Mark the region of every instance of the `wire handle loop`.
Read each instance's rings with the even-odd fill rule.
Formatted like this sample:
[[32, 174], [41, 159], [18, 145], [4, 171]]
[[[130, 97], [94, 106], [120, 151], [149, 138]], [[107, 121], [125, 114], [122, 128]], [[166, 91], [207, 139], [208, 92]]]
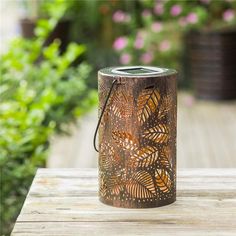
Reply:
[[94, 135], [93, 142], [93, 144], [95, 151], [99, 152], [98, 148], [96, 146], [96, 141], [97, 133], [99, 129], [100, 124], [105, 111], [106, 107], [112, 91], [114, 87], [114, 85], [119, 81], [117, 79], [113, 80], [113, 81], [107, 96], [103, 107], [101, 113], [101, 114], [98, 121]]

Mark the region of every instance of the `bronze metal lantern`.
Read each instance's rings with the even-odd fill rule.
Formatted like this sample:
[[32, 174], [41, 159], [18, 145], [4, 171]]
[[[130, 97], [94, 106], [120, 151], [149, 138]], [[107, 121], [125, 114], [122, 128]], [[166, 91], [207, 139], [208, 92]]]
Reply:
[[94, 144], [96, 151], [96, 135], [99, 130], [99, 193], [100, 201], [106, 204], [118, 207], [133, 208], [143, 208], [163, 206], [172, 203], [176, 200], [176, 116], [177, 112], [176, 83], [176, 78], [177, 72], [171, 69], [143, 66], [134, 66], [130, 67], [118, 67], [101, 69], [98, 73], [99, 103], [99, 120], [94, 138]]

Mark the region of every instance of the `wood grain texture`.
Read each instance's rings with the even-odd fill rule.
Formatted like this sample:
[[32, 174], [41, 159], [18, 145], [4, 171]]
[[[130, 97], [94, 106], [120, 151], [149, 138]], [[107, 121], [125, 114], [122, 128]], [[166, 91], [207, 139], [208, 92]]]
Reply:
[[134, 209], [126, 209], [113, 207], [100, 203], [97, 196], [98, 188], [98, 175], [96, 169], [39, 169], [35, 177], [21, 212], [13, 229], [12, 236], [55, 235], [63, 236], [80, 235], [236, 235], [236, 169], [188, 169], [180, 170], [177, 174], [177, 201], [170, 205], [158, 208]]

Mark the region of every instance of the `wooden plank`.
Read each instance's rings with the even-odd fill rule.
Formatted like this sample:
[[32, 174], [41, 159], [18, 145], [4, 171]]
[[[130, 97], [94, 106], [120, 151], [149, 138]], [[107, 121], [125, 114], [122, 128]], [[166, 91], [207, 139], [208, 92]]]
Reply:
[[[79, 169], [39, 169], [35, 178], [28, 197], [58, 197], [63, 196], [67, 197], [84, 196], [97, 196], [97, 188], [98, 184], [97, 175], [97, 171], [91, 171], [91, 169], [87, 169], [83, 171]], [[231, 196], [233, 189], [236, 189], [236, 173], [235, 169], [188, 169], [183, 171], [179, 170], [177, 175], [178, 181], [178, 189], [177, 194], [181, 196], [195, 196], [197, 191], [198, 196], [215, 197], [220, 197], [223, 191], [225, 196]]]
[[127, 209], [117, 208], [105, 205], [99, 202], [97, 195], [97, 170], [93, 169], [39, 169], [34, 180], [28, 195], [13, 231], [12, 235], [69, 235], [158, 235], [200, 235], [236, 235], [236, 169], [187, 169], [178, 171], [177, 192], [177, 201], [170, 205], [158, 208], [140, 209]]
[[[183, 235], [192, 236], [197, 236], [201, 235], [208, 236], [235, 236], [236, 231], [235, 228], [229, 228], [227, 229], [219, 227], [215, 224], [206, 226], [199, 227], [199, 225], [194, 222], [191, 224], [175, 224], [175, 222], [167, 222], [166, 223], [164, 219], [160, 222], [93, 222], [41, 222], [35, 223], [27, 222], [23, 224], [21, 223], [17, 223], [12, 236], [34, 236], [38, 235], [51, 236], [95, 236], [131, 236], [135, 235], [164, 236], [185, 236]], [[210, 223], [212, 221], [209, 219]]]
[[[208, 224], [208, 220], [209, 216], [213, 216], [214, 220], [217, 225], [226, 226], [234, 223], [236, 214], [229, 214], [228, 209], [231, 208], [231, 212], [236, 212], [236, 199], [229, 198], [229, 199], [205, 199], [200, 201], [198, 197], [178, 197], [177, 201], [174, 204], [159, 208], [139, 209], [123, 209], [104, 205], [100, 203], [97, 197], [83, 197], [75, 198], [45, 197], [38, 199], [29, 199], [25, 205], [23, 210], [18, 218], [17, 222], [32, 221], [49, 221], [55, 219], [52, 221], [88, 221], [92, 222], [101, 221], [117, 221], [124, 222], [128, 220], [131, 221], [156, 221], [164, 219], [166, 220], [170, 219], [178, 224], [183, 221], [187, 222], [189, 218], [193, 221], [198, 222], [199, 225]], [[225, 219], [222, 221], [222, 216]]]

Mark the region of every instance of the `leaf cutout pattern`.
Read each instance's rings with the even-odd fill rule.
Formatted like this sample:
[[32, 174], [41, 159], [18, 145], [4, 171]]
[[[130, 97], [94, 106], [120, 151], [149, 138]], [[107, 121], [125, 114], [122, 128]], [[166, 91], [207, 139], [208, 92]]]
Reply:
[[117, 131], [113, 131], [112, 134], [112, 136], [114, 140], [117, 144], [117, 145], [126, 150], [130, 150], [132, 151], [137, 149], [139, 145], [137, 139], [133, 137], [130, 133], [126, 132]]
[[121, 158], [117, 155], [119, 154], [115, 153], [114, 148], [107, 142], [105, 142], [101, 144], [100, 153], [100, 165], [103, 169], [107, 170], [111, 170], [112, 168], [117, 166], [121, 164]]
[[[100, 126], [103, 127], [105, 126], [108, 121], [109, 115], [109, 111], [107, 108], [104, 112], [101, 122]], [[100, 114], [99, 115], [100, 117]]]
[[115, 195], [119, 195], [122, 190], [123, 192], [124, 186], [125, 185], [118, 183], [117, 184], [112, 186], [111, 193], [111, 194]]
[[149, 129], [144, 131], [142, 137], [146, 138], [155, 142], [158, 143], [162, 144], [163, 143], [167, 143], [169, 139], [169, 131], [166, 125], [164, 124], [158, 124], [158, 125]]
[[119, 118], [126, 118], [131, 116], [132, 114], [132, 106], [133, 108], [132, 96], [128, 94], [124, 94], [124, 92], [119, 90], [117, 90], [112, 97], [111, 102], [110, 108], [114, 115], [118, 117]]
[[105, 85], [103, 81], [102, 80], [99, 84], [99, 98], [101, 101], [105, 99], [107, 95], [108, 91], [108, 90]]
[[102, 142], [100, 148], [100, 153], [104, 154], [102, 153], [110, 155], [114, 155], [115, 152], [114, 149], [113, 145], [112, 147], [110, 143], [105, 141], [106, 142]]
[[119, 195], [122, 190], [123, 192], [124, 188], [126, 177], [125, 169], [121, 169], [120, 171], [115, 172], [115, 174], [109, 177], [109, 179], [107, 181], [108, 189], [110, 190], [111, 194], [115, 195]]
[[143, 167], [141, 168], [147, 167], [152, 165], [157, 161], [158, 157], [158, 149], [154, 147], [148, 146], [147, 146], [137, 150], [137, 151], [132, 157], [131, 155], [131, 160], [132, 166], [137, 167]]
[[162, 165], [164, 167], [168, 169], [172, 169], [172, 162], [171, 155], [171, 151], [169, 146], [165, 146], [165, 148], [164, 146], [160, 154], [160, 162]]
[[108, 170], [112, 171], [112, 168], [118, 166], [120, 163], [121, 165], [121, 160], [119, 156], [117, 154], [111, 155], [101, 154], [100, 156], [101, 160], [101, 164], [102, 168], [106, 169], [104, 170]]
[[100, 195], [103, 197], [105, 197], [107, 193], [107, 190], [105, 186], [103, 185], [101, 185], [99, 191]]
[[158, 119], [161, 119], [167, 115], [168, 113], [172, 108], [172, 102], [173, 100], [171, 95], [169, 94], [167, 94], [167, 95], [163, 97], [161, 104], [159, 108], [158, 115]]
[[107, 188], [105, 182], [105, 177], [104, 175], [100, 170], [99, 175], [99, 182], [100, 180], [99, 185], [99, 192], [102, 197], [105, 197], [107, 193]]
[[[98, 114], [100, 117], [105, 101], [106, 96], [107, 98], [108, 91], [106, 87], [103, 82], [100, 82], [99, 85], [99, 101], [100, 99], [99, 114]], [[107, 122], [110, 115], [110, 107], [109, 109], [105, 109], [101, 122], [100, 126], [103, 127], [105, 126]]]
[[157, 186], [162, 192], [166, 193], [170, 191], [171, 189], [172, 182], [171, 181], [169, 173], [166, 170], [162, 169], [156, 169], [155, 174], [155, 178]]
[[113, 177], [111, 177], [110, 179], [109, 177], [108, 186], [109, 190], [110, 188], [111, 194], [115, 195], [119, 195], [122, 190], [123, 192], [124, 187], [124, 183], [117, 181], [117, 178]]
[[[175, 138], [176, 112], [176, 104], [170, 92], [163, 91], [164, 95], [160, 96], [162, 91], [151, 87], [145, 88], [137, 94], [132, 95], [128, 88], [125, 90], [123, 86], [118, 86], [111, 95], [101, 123], [99, 135], [103, 140], [100, 145], [99, 160], [100, 172], [102, 172], [101, 180], [99, 184], [100, 196], [110, 201], [117, 200], [124, 202], [125, 207], [131, 201], [136, 201], [148, 203], [150, 201], [164, 202], [174, 196], [175, 187], [175, 172], [176, 170], [175, 159], [172, 160], [175, 151], [173, 151], [174, 143], [171, 135], [171, 142], [169, 142], [170, 134]], [[106, 88], [103, 84], [100, 86], [101, 94], [101, 104], [103, 103], [110, 87]], [[130, 130], [130, 122], [139, 124], [137, 128], [133, 126]], [[112, 130], [110, 135], [106, 136], [106, 132]], [[111, 134], [111, 141], [109, 140]]]
[[145, 89], [139, 94], [137, 102], [137, 109], [138, 109], [137, 113], [140, 124], [143, 124], [151, 115], [151, 114], [155, 112], [159, 104], [160, 96], [159, 91], [156, 89]]
[[135, 173], [134, 173], [132, 177], [127, 181], [126, 186], [126, 190], [129, 194], [132, 197], [144, 199], [142, 198], [151, 198], [155, 196], [156, 196], [156, 192], [154, 183], [152, 177], [148, 172], [143, 171], [139, 171]]
[[160, 161], [161, 165], [165, 168], [170, 169], [172, 168], [172, 164], [171, 163], [168, 159], [167, 157], [161, 155], [161, 157]]

